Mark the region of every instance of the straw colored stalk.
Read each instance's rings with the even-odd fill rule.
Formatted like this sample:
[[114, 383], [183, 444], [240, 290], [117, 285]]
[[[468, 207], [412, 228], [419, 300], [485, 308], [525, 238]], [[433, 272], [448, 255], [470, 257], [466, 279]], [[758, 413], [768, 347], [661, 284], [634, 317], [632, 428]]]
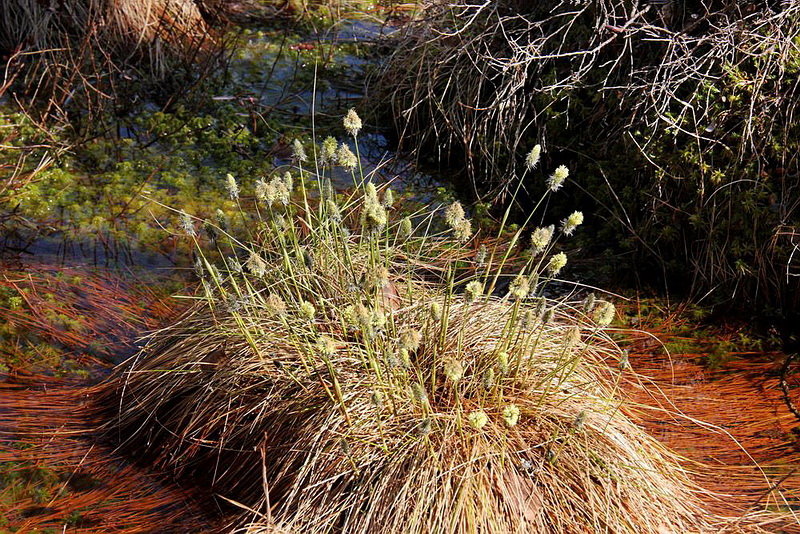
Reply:
[[[546, 532], [684, 532], [712, 530], [715, 519], [700, 507], [696, 492], [676, 457], [627, 418], [602, 362], [619, 350], [612, 342], [589, 326], [562, 314], [546, 325], [537, 320], [508, 337], [503, 327], [512, 315], [514, 304], [493, 300], [471, 306], [455, 302], [450, 308], [448, 335], [427, 315], [430, 302], [444, 298], [429, 288], [410, 304], [403, 296], [392, 317], [398, 333], [413, 327], [423, 332], [422, 343], [405, 366], [386, 351], [378, 353], [376, 368], [370, 367], [370, 342], [333, 320], [318, 325], [334, 343], [334, 353], [323, 356], [298, 334], [302, 327], [252, 306], [242, 315], [198, 305], [173, 326], [156, 333], [147, 347], [119, 371], [119, 383], [101, 404], [120, 408], [108, 430], [124, 437], [124, 447], [155, 459], [156, 465], [175, 474], [209, 478], [213, 489], [249, 509], [247, 532]], [[443, 376], [442, 363], [452, 358], [463, 362], [464, 377], [455, 385]], [[566, 327], [576, 324], [593, 343], [564, 345]], [[519, 424], [510, 428], [503, 423], [502, 408], [513, 402], [521, 412]], [[479, 430], [468, 424], [468, 413], [484, 411], [489, 422]], [[496, 353], [502, 344], [509, 355], [510, 369], [502, 374]], [[489, 368], [495, 370], [494, 384], [486, 382]], [[246, 324], [250, 335], [241, 335], [240, 325]]]

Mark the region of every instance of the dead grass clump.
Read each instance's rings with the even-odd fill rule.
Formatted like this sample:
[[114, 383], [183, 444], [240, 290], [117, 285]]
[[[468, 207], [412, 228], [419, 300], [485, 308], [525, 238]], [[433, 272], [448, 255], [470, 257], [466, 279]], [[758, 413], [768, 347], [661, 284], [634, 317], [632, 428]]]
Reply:
[[[476, 306], [458, 305], [451, 307], [450, 330], [440, 351], [441, 324], [423, 319], [427, 307], [403, 305], [394, 318], [399, 329], [422, 327], [423, 341], [408, 368], [385, 355], [377, 369], [367, 370], [359, 342], [330, 325], [321, 324], [332, 343], [332, 355], [306, 353], [283, 324], [260, 315], [242, 319], [266, 334], [251, 345], [245, 337], [229, 335], [238, 325], [235, 317], [198, 308], [173, 327], [154, 336], [157, 341], [130, 366], [119, 385], [121, 411], [114, 425], [127, 447], [157, 457], [158, 466], [183, 475], [210, 476], [215, 490], [259, 512], [252, 532], [268, 530], [263, 523], [269, 517], [292, 532], [321, 532], [337, 529], [346, 532], [571, 532], [583, 531], [658, 532], [661, 527], [684, 533], [706, 525], [687, 478], [674, 457], [620, 412], [613, 385], [594, 367], [610, 356], [608, 347], [565, 347], [564, 334], [570, 321], [566, 316], [519, 331], [508, 349], [510, 369], [496, 356], [503, 325], [511, 314], [511, 305], [492, 301]], [[464, 375], [455, 385], [447, 367], [460, 361]], [[313, 358], [317, 363], [307, 369], [304, 361]], [[271, 508], [265, 506], [265, 489]]]
[[[317, 175], [304, 171], [304, 147], [294, 145], [299, 175], [282, 175], [256, 183], [255, 217], [242, 210], [247, 238], [237, 239], [209, 220], [203, 226], [213, 237], [219, 262], [203, 246], [196, 249], [203, 288], [195, 305], [176, 324], [154, 333], [146, 347], [120, 368], [97, 403], [108, 418], [107, 433], [166, 472], [210, 484], [213, 491], [245, 510], [237, 524], [247, 532], [678, 532], [719, 531], [726, 523], [705, 511], [696, 488], [676, 457], [634, 423], [618, 386], [627, 369], [625, 356], [603, 330], [615, 317], [611, 303], [592, 299], [576, 306], [542, 297], [542, 290], [568, 261], [563, 253], [552, 254], [554, 228], [538, 228], [535, 249], [502, 296], [492, 291], [510, 254], [497, 247], [468, 260], [461, 243], [471, 240], [471, 222], [458, 202], [443, 211], [448, 230], [437, 232], [435, 212], [394, 220], [392, 195], [364, 178], [350, 149], [329, 139], [318, 149]], [[336, 161], [354, 174], [355, 193], [338, 196], [326, 186], [326, 173]], [[556, 169], [541, 200], [556, 191], [567, 177]], [[194, 219], [181, 212], [184, 229], [189, 239], [199, 240]], [[227, 177], [231, 198], [246, 205], [234, 177]], [[583, 217], [574, 214], [564, 221], [563, 233], [568, 236]], [[362, 122], [349, 114], [345, 126], [356, 139]]]
[[117, 96], [129, 96], [122, 89], [138, 82], [162, 82], [180, 75], [188, 75], [181, 83], [189, 86], [192, 80], [215, 68], [223, 48], [204, 18], [218, 12], [218, 8], [211, 10], [208, 6], [222, 5], [206, 2], [202, 11], [193, 0], [86, 0], [64, 3], [45, 3], [34, 0], [12, 0], [0, 6], [0, 54], [6, 61], [4, 82], [0, 90], [12, 94], [15, 102], [26, 109], [36, 108], [36, 117], [55, 117], [66, 121], [67, 106], [78, 103], [79, 114], [94, 116]]
[[[742, 157], [765, 158], [766, 132], [773, 132], [778, 122], [787, 132], [796, 100], [792, 74], [796, 71], [799, 5], [792, 3], [753, 2], [745, 6], [730, 0], [679, 3], [667, 0], [635, 3], [618, 0], [559, 1], [550, 3], [508, 0], [497, 2], [429, 2], [418, 17], [393, 36], [393, 54], [375, 83], [379, 102], [390, 105], [399, 131], [415, 140], [427, 141], [442, 155], [454, 154], [465, 160], [472, 179], [493, 184], [511, 181], [523, 167], [519, 148], [555, 125], [583, 140], [576, 128], [587, 131], [595, 143], [608, 144], [596, 134], [630, 136], [655, 165], [663, 166], [651, 146], [665, 131], [686, 143], [702, 145], [701, 163], [715, 167], [711, 154], [720, 145]], [[749, 99], [743, 108], [721, 105], [712, 95], [722, 92], [721, 102], [728, 102], [730, 77], [738, 88], [753, 85], [752, 93], [735, 94], [732, 100]], [[726, 135], [739, 133], [742, 142], [733, 143], [716, 130], [724, 130]], [[558, 139], [560, 132], [548, 132]], [[750, 61], [756, 59], [755, 73]]]
[[32, 0], [13, 0], [3, 4], [3, 16], [0, 20], [0, 48], [7, 53], [33, 55], [59, 52], [73, 58], [80, 52], [75, 46], [100, 47], [95, 51], [98, 59], [104, 55], [131, 56], [138, 54], [150, 58], [151, 73], [164, 76], [164, 59], [170, 55], [194, 48], [197, 40], [208, 39], [208, 29], [196, 2], [189, 0], [124, 0], [112, 2], [105, 0], [86, 0], [53, 6]]

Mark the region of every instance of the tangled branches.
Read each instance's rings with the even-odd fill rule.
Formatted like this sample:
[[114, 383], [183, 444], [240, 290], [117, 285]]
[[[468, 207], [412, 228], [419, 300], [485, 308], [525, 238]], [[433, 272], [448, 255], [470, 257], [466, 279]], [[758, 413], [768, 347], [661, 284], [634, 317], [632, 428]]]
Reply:
[[618, 222], [603, 247], [620, 247], [620, 228], [632, 239], [620, 252], [660, 263], [662, 274], [678, 274], [684, 287], [691, 285], [695, 294], [777, 301], [784, 298], [800, 306], [778, 269], [791, 261], [791, 247], [780, 236], [799, 227], [800, 130], [795, 126], [800, 68], [800, 3], [679, 0], [636, 2], [620, 0], [562, 0], [548, 4], [526, 0], [470, 1], [456, 5], [433, 4], [398, 37], [397, 49], [380, 74], [381, 98], [390, 103], [400, 137], [452, 163], [464, 165], [478, 195], [501, 201], [524, 167], [524, 156], [534, 143], [542, 141], [552, 158], [568, 152], [585, 195], [583, 208]]
[[[516, 1], [437, 3], [427, 8], [425, 17], [406, 27], [396, 52], [382, 75], [400, 130], [437, 144], [448, 153], [464, 156], [471, 178], [491, 175], [496, 185], [512, 178], [521, 162], [517, 156], [535, 129], [545, 130], [544, 121], [565, 112], [572, 98], [588, 101], [592, 108], [583, 116], [570, 117], [565, 120], [603, 128], [609, 137], [635, 128], [642, 132], [641, 152], [647, 153], [647, 142], [665, 131], [682, 134], [709, 150], [718, 145], [743, 152], [760, 152], [759, 134], [770, 126], [762, 121], [792, 115], [794, 90], [776, 91], [797, 75], [786, 68], [797, 63], [800, 5], [793, 3], [771, 7], [765, 2], [744, 3], [727, 0], [709, 2], [672, 0], [640, 4], [619, 0], [561, 0], [553, 7], [551, 3]], [[720, 83], [729, 78], [752, 95], [742, 115], [714, 106]], [[714, 131], [722, 128], [743, 135], [736, 148]]]

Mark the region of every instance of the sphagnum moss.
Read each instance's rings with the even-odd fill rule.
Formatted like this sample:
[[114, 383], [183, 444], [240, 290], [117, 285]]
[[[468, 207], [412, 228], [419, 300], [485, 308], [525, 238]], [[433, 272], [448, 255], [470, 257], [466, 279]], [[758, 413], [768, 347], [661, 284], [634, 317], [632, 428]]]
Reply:
[[[360, 192], [343, 205], [330, 193], [317, 200], [291, 190], [290, 180], [280, 179], [289, 201], [277, 202], [265, 189], [254, 197], [262, 221], [250, 242], [216, 238], [227, 268], [203, 270], [205, 294], [176, 324], [155, 333], [141, 352], [119, 368], [101, 405], [119, 407], [109, 424], [109, 436], [124, 436], [122, 444], [176, 474], [207, 480], [212, 490], [259, 514], [242, 516], [245, 532], [361, 533], [658, 532], [714, 531], [715, 518], [706, 513], [678, 459], [627, 417], [625, 400], [618, 397], [619, 369], [610, 370], [607, 361], [620, 362], [619, 368], [632, 374], [623, 353], [601, 328], [613, 320], [613, 305], [600, 300], [584, 313], [536, 295], [541, 274], [558, 275], [567, 256], [532, 256], [511, 286], [512, 298], [494, 296], [491, 288], [508, 256], [495, 247], [478, 277], [455, 282], [455, 263], [468, 261], [475, 252], [460, 248], [457, 228], [468, 220], [461, 205], [451, 205], [444, 215], [457, 236], [415, 235], [408, 218], [392, 219], [370, 179], [354, 178]], [[321, 167], [335, 163], [337, 141], [331, 138], [323, 142]], [[533, 243], [541, 254], [553, 247], [552, 226]], [[556, 170], [544, 195], [561, 187], [567, 172]], [[299, 168], [298, 184], [323, 181]], [[454, 298], [457, 287], [466, 287], [466, 298]], [[431, 273], [446, 273], [442, 282], [431, 281]], [[528, 167], [534, 168], [540, 153], [535, 150]], [[361, 126], [350, 116], [353, 137]]]

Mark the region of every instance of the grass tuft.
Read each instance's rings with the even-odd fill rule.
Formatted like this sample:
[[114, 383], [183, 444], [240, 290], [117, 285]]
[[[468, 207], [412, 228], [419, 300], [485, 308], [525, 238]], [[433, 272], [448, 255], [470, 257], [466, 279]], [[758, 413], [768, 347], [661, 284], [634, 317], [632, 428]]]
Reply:
[[[624, 353], [603, 330], [614, 320], [614, 305], [600, 300], [588, 306], [543, 297], [544, 289], [567, 261], [550, 234], [543, 249], [509, 260], [522, 231], [521, 227], [507, 244], [489, 241], [479, 262], [474, 259], [481, 246], [461, 205], [408, 215], [383, 207], [386, 191], [349, 161], [343, 163], [353, 175], [353, 191], [336, 194], [326, 184], [336, 160], [328, 156], [310, 174], [299, 157], [293, 179], [281, 182], [287, 194], [249, 198], [236, 186], [243, 231], [239, 237], [216, 227], [213, 250], [203, 246], [195, 232], [183, 237], [195, 241], [202, 286], [191, 309], [172, 325], [154, 333], [145, 347], [116, 371], [97, 403], [110, 418], [106, 432], [171, 474], [208, 481], [212, 489], [245, 511], [240, 522], [245, 532], [685, 532], [718, 530], [723, 521], [707, 512], [679, 459], [627, 416], [634, 412], [619, 391]], [[543, 200], [558, 190], [542, 180]]]

